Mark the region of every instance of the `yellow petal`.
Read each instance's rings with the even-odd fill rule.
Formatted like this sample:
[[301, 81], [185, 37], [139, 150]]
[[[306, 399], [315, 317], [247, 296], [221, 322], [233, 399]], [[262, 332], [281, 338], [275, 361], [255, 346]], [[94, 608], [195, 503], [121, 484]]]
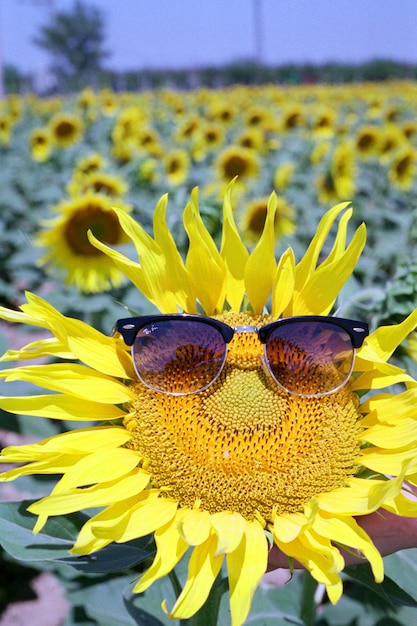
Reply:
[[157, 550], [155, 558], [151, 566], [145, 573], [133, 589], [134, 593], [142, 593], [152, 584], [157, 580], [168, 574], [172, 570], [183, 556], [189, 547], [188, 543], [182, 539], [177, 530], [178, 514], [177, 516], [167, 524], [162, 527], [157, 529], [154, 534]]
[[361, 420], [361, 426], [365, 427], [372, 426], [376, 424], [383, 424], [394, 425], [401, 424], [405, 418], [412, 418], [416, 419], [417, 393], [417, 389], [415, 387], [397, 395], [386, 394], [371, 397], [361, 405], [361, 411], [368, 415]]
[[181, 619], [188, 619], [198, 611], [207, 599], [214, 582], [221, 568], [224, 556], [215, 556], [217, 539], [214, 534], [203, 543], [194, 548], [190, 558], [186, 583], [173, 608], [168, 614], [170, 618]]
[[278, 263], [273, 283], [272, 292], [272, 315], [275, 319], [279, 317], [289, 304], [293, 296], [295, 280], [295, 262], [293, 250], [289, 247], [282, 255]]
[[152, 295], [152, 301], [161, 312], [177, 312], [177, 305], [174, 294], [169, 289], [169, 283], [167, 277], [167, 265], [164, 253], [160, 247], [140, 225], [131, 217], [125, 212], [115, 209], [122, 227], [126, 233], [131, 239], [137, 251], [142, 268], [148, 284], [149, 291]]
[[275, 534], [275, 524], [274, 526], [274, 541], [283, 553], [300, 562], [311, 574], [318, 582], [325, 585], [327, 592], [332, 603], [336, 603], [341, 597], [343, 590], [342, 582], [338, 573], [344, 568], [344, 560], [338, 549], [331, 545], [329, 540], [318, 535], [312, 530], [305, 530], [291, 541], [283, 543]]
[[239, 311], [245, 294], [245, 286], [244, 279], [245, 269], [249, 254], [241, 239], [234, 220], [231, 202], [231, 194], [232, 186], [230, 185], [227, 190], [224, 198], [223, 207], [223, 220], [222, 237], [220, 253], [223, 260], [226, 273], [226, 297], [232, 311]]
[[178, 506], [177, 502], [164, 497], [156, 498], [149, 494], [149, 499], [140, 500], [136, 505], [131, 507], [119, 521], [115, 527], [112, 521], [108, 523], [93, 524], [93, 533], [96, 537], [101, 538], [106, 536], [110, 533], [114, 541], [122, 543], [153, 533], [156, 529], [168, 523], [175, 515]]
[[49, 325], [44, 321], [36, 317], [23, 312], [19, 311], [12, 310], [2, 306], [0, 306], [0, 319], [15, 323], [23, 323], [23, 324], [36, 326], [47, 329]]
[[255, 520], [247, 522], [243, 538], [237, 549], [227, 555], [227, 560], [230, 595], [230, 603], [232, 622], [232, 626], [241, 626], [245, 621], [250, 609], [253, 596], [267, 568], [268, 552], [268, 546], [264, 531], [260, 523]]
[[337, 515], [347, 515], [351, 516], [367, 514], [378, 509], [385, 501], [390, 499], [397, 495], [401, 488], [404, 475], [404, 469], [397, 478], [389, 480], [375, 480], [356, 478], [356, 477], [349, 479], [347, 487], [341, 487], [320, 495], [318, 499], [320, 510]]
[[112, 378], [94, 370], [81, 365], [69, 363], [56, 363], [58, 364], [39, 365], [0, 370], [0, 376], [8, 382], [19, 380], [30, 382], [34, 384], [54, 391], [72, 394], [76, 397], [89, 400], [95, 396], [100, 402], [117, 404], [128, 402], [133, 398], [132, 391], [124, 384]]
[[275, 243], [275, 216], [277, 204], [277, 199], [274, 193], [269, 198], [267, 206], [267, 214], [262, 234], [255, 248], [247, 260], [245, 272], [245, 283], [246, 291], [251, 305], [255, 314], [261, 314], [266, 304], [271, 292], [276, 270], [276, 262], [274, 253]]
[[183, 514], [181, 519], [178, 523], [178, 530], [183, 539], [190, 545], [198, 545], [206, 541], [211, 531], [211, 527], [210, 514], [206, 511], [199, 509], [189, 509]]
[[399, 448], [409, 446], [411, 442], [415, 442], [416, 438], [417, 422], [416, 424], [417, 415], [416, 419], [404, 418], [401, 423], [394, 426], [380, 425], [376, 425], [367, 429], [367, 431], [361, 434], [361, 439], [364, 441], [383, 448], [388, 449]]
[[405, 449], [396, 452], [392, 452], [382, 449], [377, 449], [370, 448], [364, 449], [358, 459], [358, 463], [376, 472], [386, 475], [396, 475], [400, 474], [405, 463], [412, 461], [409, 470], [412, 474], [417, 471], [417, 443], [414, 442]]
[[222, 553], [227, 554], [232, 552], [237, 549], [242, 540], [247, 524], [246, 520], [238, 513], [229, 511], [223, 511], [212, 515], [211, 514], [210, 521], [218, 537], [218, 544], [216, 552], [216, 556]]
[[193, 284], [193, 290], [207, 315], [211, 315], [216, 311], [222, 311], [226, 293], [226, 277], [224, 263], [209, 233], [203, 223], [196, 204], [197, 201], [195, 197], [193, 202], [188, 203], [184, 211], [184, 226], [189, 238], [189, 247], [186, 260], [186, 267]]
[[382, 582], [384, 575], [384, 570], [382, 558], [379, 552], [376, 548], [367, 534], [357, 523], [352, 517], [343, 517], [331, 516], [324, 514], [319, 514], [316, 519], [314, 525], [315, 531], [331, 541], [359, 550], [367, 559], [371, 566], [376, 582]]
[[293, 299], [291, 315], [307, 315], [311, 314], [322, 315], [327, 315], [333, 306], [341, 289], [354, 270], [364, 247], [366, 239], [366, 232], [363, 225], [357, 229], [357, 230], [350, 244], [342, 254], [332, 255], [322, 263], [304, 285]]
[[64, 316], [51, 305], [41, 298], [33, 294], [27, 293], [28, 304], [22, 305], [22, 309], [44, 320], [57, 338], [73, 352], [74, 356], [96, 370], [105, 374], [122, 378], [134, 378], [133, 366], [130, 358], [114, 339], [105, 335], [82, 321]]
[[88, 238], [91, 244], [109, 257], [119, 269], [146, 298], [151, 302], [153, 302], [153, 291], [147, 275], [144, 271], [140, 264], [130, 259], [121, 253], [100, 242], [90, 231], [88, 234]]
[[337, 205], [325, 213], [320, 221], [315, 234], [305, 254], [296, 267], [296, 287], [297, 291], [301, 291], [306, 283], [313, 274], [330, 230], [334, 222], [340, 213], [350, 205], [346, 202]]
[[410, 495], [411, 499], [402, 493], [399, 493], [396, 497], [389, 501], [384, 502], [383, 508], [388, 511], [397, 515], [404, 517], [417, 517], [417, 503], [414, 498], [415, 498], [414, 494]]
[[[355, 371], [365, 371], [352, 381], [352, 389], [356, 391], [373, 389], [374, 390], [402, 383], [409, 385], [416, 385], [416, 381], [402, 369], [390, 363], [371, 361], [362, 358], [362, 347], [355, 359]], [[367, 351], [365, 346], [365, 353]]]
[[70, 360], [76, 358], [72, 351], [69, 351], [67, 346], [54, 337], [49, 339], [38, 340], [30, 343], [17, 350], [8, 350], [0, 357], [0, 361], [19, 360], [21, 359], [26, 360], [41, 358], [47, 356], [51, 356], [57, 358], [66, 359]]
[[390, 326], [384, 326], [377, 329], [366, 339], [360, 353], [361, 358], [371, 361], [387, 361], [396, 349], [402, 342], [417, 326], [417, 309], [399, 324]]
[[137, 466], [141, 459], [140, 455], [136, 451], [124, 448], [117, 448], [100, 450], [90, 454], [79, 460], [74, 467], [67, 471], [54, 488], [52, 494], [62, 493], [69, 489], [115, 480], [127, 474]]
[[64, 515], [94, 507], [100, 507], [129, 498], [145, 489], [149, 482], [149, 475], [143, 472], [137, 471], [132, 474], [110, 482], [81, 489], [71, 489], [64, 493], [59, 495], [50, 495], [28, 507], [28, 511], [34, 514], [41, 515], [45, 514], [49, 516]]
[[[107, 507], [102, 511], [98, 513], [85, 523], [80, 530], [74, 546], [70, 551], [71, 554], [82, 554], [80, 555], [90, 554], [105, 547], [113, 541], [112, 533], [112, 529], [120, 526], [124, 527], [126, 516], [126, 511], [137, 504], [138, 500], [148, 500], [158, 496], [153, 492], [145, 491], [140, 494], [114, 504]], [[107, 528], [107, 533], [103, 532], [100, 538], [94, 532], [96, 528], [101, 525]]]
[[[164, 195], [158, 203], [155, 209], [153, 223], [155, 240], [164, 254], [166, 259], [166, 271], [169, 278], [170, 289], [177, 304], [181, 309], [190, 313], [195, 313], [196, 299], [191, 287], [191, 281], [182, 258], [178, 250], [174, 239], [168, 228], [166, 219], [167, 195]], [[176, 309], [171, 312], [176, 312]]]
[[120, 407], [110, 404], [105, 404], [84, 399], [82, 403], [77, 397], [71, 395], [59, 394], [46, 395], [15, 397], [0, 396], [0, 408], [13, 413], [18, 414], [38, 416], [46, 418], [64, 420], [92, 421], [96, 420], [100, 421], [113, 420], [124, 417], [126, 414]]

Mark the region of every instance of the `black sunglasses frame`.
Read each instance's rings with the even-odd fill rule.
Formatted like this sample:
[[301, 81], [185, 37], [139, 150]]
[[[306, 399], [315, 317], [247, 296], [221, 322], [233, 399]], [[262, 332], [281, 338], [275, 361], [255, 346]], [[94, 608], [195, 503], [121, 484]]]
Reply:
[[118, 319], [112, 332], [121, 334], [126, 345], [132, 346], [140, 329], [149, 324], [155, 321], [172, 321], [177, 320], [196, 321], [200, 323], [205, 323], [217, 329], [221, 334], [226, 344], [230, 343], [236, 331], [242, 331], [247, 330], [257, 333], [261, 343], [266, 344], [271, 333], [279, 326], [303, 322], [325, 322], [344, 329], [349, 335], [351, 339], [353, 348], [358, 348], [362, 346], [364, 340], [369, 333], [369, 325], [365, 322], [329, 316], [298, 316], [279, 319], [261, 327], [249, 326], [244, 326], [232, 327], [225, 323], [215, 319], [199, 315], [191, 314], [159, 314], [154, 315], [149, 315]]

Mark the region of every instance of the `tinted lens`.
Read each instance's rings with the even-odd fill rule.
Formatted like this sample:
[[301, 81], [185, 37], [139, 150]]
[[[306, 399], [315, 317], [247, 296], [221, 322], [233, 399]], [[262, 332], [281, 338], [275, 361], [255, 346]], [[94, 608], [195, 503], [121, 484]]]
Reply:
[[289, 391], [296, 394], [311, 396], [331, 393], [346, 383], [352, 371], [354, 358], [354, 350], [350, 336], [346, 330], [330, 322], [320, 321], [297, 321], [280, 325], [271, 332], [265, 346], [265, 353], [271, 371], [276, 380]]
[[156, 320], [140, 329], [132, 347], [132, 352], [136, 370], [140, 379], [151, 388], [158, 391], [177, 395], [193, 393], [203, 390], [217, 378], [223, 366], [227, 351], [227, 346], [220, 332], [212, 326], [203, 321], [178, 320]]

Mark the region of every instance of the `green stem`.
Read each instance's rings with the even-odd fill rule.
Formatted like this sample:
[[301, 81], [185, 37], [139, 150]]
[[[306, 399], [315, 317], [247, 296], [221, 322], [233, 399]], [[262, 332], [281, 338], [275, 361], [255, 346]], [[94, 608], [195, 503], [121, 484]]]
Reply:
[[307, 626], [314, 626], [316, 619], [316, 609], [315, 594], [317, 587], [317, 583], [306, 570], [303, 574], [303, 581], [300, 616], [303, 622]]
[[176, 599], [178, 597], [182, 591], [182, 588], [180, 582], [176, 573], [174, 569], [172, 569], [169, 573], [168, 575], [172, 585]]

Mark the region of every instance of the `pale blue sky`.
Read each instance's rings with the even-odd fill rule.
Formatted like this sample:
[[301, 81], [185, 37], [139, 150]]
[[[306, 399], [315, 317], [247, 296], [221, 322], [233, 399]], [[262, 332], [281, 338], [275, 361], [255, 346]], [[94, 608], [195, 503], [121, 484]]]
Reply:
[[[134, 69], [148, 67], [187, 67], [222, 64], [226, 62], [255, 57], [254, 6], [260, 7], [262, 37], [260, 51], [263, 63], [280, 65], [289, 62], [364, 62], [378, 57], [417, 63], [417, 0], [90, 0], [87, 2], [102, 9], [106, 17], [107, 46], [112, 53], [107, 62], [107, 66], [114, 69]], [[4, 62], [13, 64], [23, 71], [41, 71], [47, 67], [48, 57], [31, 43], [40, 26], [48, 21], [51, 10], [64, 10], [72, 5], [72, 0], [0, 0], [0, 34], [1, 48]]]

